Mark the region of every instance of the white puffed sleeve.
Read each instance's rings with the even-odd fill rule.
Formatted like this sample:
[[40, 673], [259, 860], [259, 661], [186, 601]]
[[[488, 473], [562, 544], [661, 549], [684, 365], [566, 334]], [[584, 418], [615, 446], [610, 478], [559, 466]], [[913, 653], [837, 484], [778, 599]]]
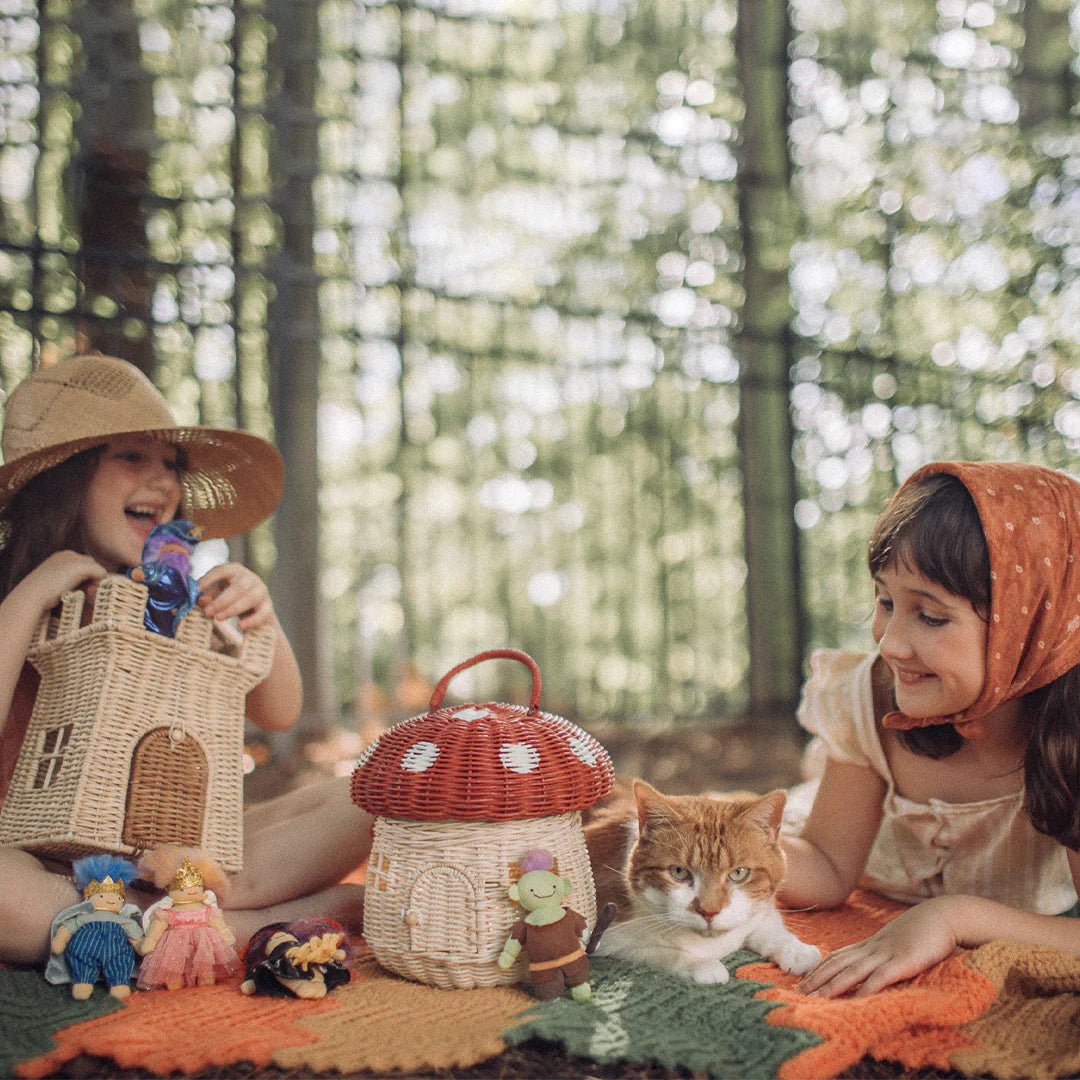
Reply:
[[807, 751], [811, 773], [819, 773], [824, 762], [815, 760], [825, 756], [839, 762], [877, 767], [880, 752], [875, 752], [876, 734], [874, 726], [870, 671], [875, 656], [834, 650], [818, 650], [810, 656], [810, 677], [804, 686], [797, 714], [800, 725], [816, 737]]

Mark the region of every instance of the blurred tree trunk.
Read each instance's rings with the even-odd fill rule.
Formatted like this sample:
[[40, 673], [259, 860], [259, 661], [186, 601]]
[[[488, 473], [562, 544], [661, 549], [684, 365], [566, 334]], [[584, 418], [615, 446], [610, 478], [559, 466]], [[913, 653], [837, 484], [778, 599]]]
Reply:
[[1076, 81], [1071, 68], [1074, 54], [1070, 38], [1069, 9], [1071, 0], [1027, 0], [1023, 16], [1025, 38], [1021, 56], [1021, 68], [1016, 79], [1021, 125], [1030, 128], [1052, 119], [1067, 120], [1075, 97]]
[[802, 632], [798, 536], [792, 513], [796, 496], [789, 395], [791, 358], [789, 342], [790, 304], [788, 277], [793, 225], [787, 133], [787, 48], [790, 35], [786, 0], [740, 0], [736, 46], [746, 112], [743, 127], [738, 184], [745, 298], [737, 344], [740, 367], [740, 415], [738, 432], [742, 464], [750, 672], [750, 709], [754, 717], [777, 728], [790, 724], [802, 676]]
[[319, 471], [317, 442], [321, 352], [320, 347], [319, 281], [312, 251], [315, 216], [313, 182], [318, 173], [319, 118], [316, 109], [320, 41], [317, 4], [275, 0], [266, 11], [276, 33], [269, 61], [274, 88], [269, 113], [274, 128], [273, 203], [282, 223], [281, 249], [270, 272], [275, 291], [269, 314], [269, 342], [275, 436], [286, 465], [286, 490], [275, 520], [276, 556], [273, 589], [278, 616], [296, 653], [304, 683], [305, 708], [297, 733], [322, 729], [332, 721], [333, 699], [327, 614], [320, 587]]
[[145, 204], [148, 192], [148, 170], [154, 138], [153, 81], [140, 62], [139, 26], [130, 0], [104, 0], [75, 7], [71, 24], [82, 42], [83, 64], [75, 89], [81, 110], [76, 132], [81, 149], [76, 160], [80, 246], [76, 272], [80, 289], [76, 337], [77, 351], [95, 350], [127, 359], [153, 377], [154, 349], [150, 325], [154, 275], [151, 269], [145, 229]]

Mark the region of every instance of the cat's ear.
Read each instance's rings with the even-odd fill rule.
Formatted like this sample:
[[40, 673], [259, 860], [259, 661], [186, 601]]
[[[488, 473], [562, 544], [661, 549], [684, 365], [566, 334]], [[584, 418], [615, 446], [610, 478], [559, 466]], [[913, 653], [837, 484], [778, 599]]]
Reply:
[[646, 782], [640, 779], [634, 781], [633, 792], [637, 808], [639, 831], [644, 833], [648, 828], [671, 820], [672, 816], [671, 804], [667, 798]]
[[772, 840], [776, 841], [781, 826], [783, 810], [786, 802], [786, 793], [781, 790], [775, 790], [751, 805], [746, 814], [746, 820], [754, 822], [767, 832]]

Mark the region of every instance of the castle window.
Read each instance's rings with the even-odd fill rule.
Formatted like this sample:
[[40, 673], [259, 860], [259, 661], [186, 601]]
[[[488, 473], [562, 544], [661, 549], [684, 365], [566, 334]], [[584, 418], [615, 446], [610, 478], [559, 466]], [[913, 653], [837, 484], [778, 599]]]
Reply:
[[368, 869], [370, 888], [376, 888], [380, 891], [386, 891], [390, 883], [389, 873], [391, 864], [389, 857], [383, 854], [379, 863], [375, 858], [370, 861]]
[[33, 784], [34, 789], [46, 789], [55, 782], [60, 772], [64, 756], [69, 746], [73, 728], [71, 723], [48, 729], [43, 733], [38, 765]]

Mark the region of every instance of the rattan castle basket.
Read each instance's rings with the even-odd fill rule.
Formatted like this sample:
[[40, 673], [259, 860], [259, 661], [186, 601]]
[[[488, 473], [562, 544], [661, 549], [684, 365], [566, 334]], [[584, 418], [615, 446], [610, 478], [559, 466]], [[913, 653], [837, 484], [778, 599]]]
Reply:
[[44, 618], [28, 658], [41, 677], [31, 719], [0, 816], [0, 843], [66, 859], [103, 850], [128, 855], [168, 842], [201, 847], [228, 870], [239, 870], [242, 863], [242, 762], [245, 696], [270, 671], [276, 634], [270, 626], [246, 634], [236, 656], [210, 649], [212, 623], [196, 608], [182, 620], [175, 639], [149, 632], [142, 624], [147, 588], [115, 574], [100, 582], [90, 622], [82, 626], [85, 595], [76, 591], [63, 596], [60, 614]]
[[[606, 795], [614, 779], [610, 758], [599, 743], [574, 723], [539, 710], [541, 677], [535, 661], [519, 650], [501, 649], [478, 654], [451, 670], [434, 689], [428, 713], [397, 724], [365, 751], [352, 775], [353, 800], [376, 817], [365, 895], [365, 937], [382, 966], [412, 979], [443, 988], [472, 988], [520, 982], [528, 976], [524, 957], [506, 972], [495, 963], [513, 923], [521, 915], [507, 895], [526, 851], [545, 847], [557, 857], [558, 872], [574, 884], [570, 902], [592, 925], [596, 914], [594, 885], [581, 825], [581, 811]], [[533, 678], [529, 707], [495, 703], [440, 707], [451, 678], [484, 659], [514, 658], [528, 666]]]

